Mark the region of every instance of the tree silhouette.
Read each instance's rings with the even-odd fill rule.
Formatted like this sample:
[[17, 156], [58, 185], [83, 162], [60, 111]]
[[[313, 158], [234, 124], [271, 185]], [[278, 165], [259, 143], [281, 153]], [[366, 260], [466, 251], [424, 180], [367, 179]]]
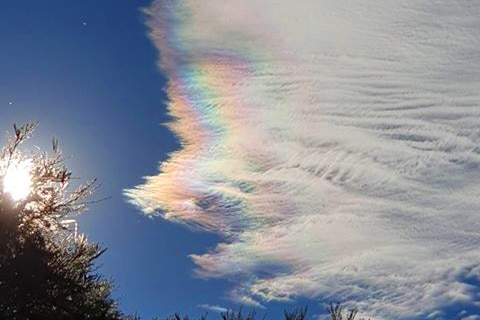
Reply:
[[[104, 251], [97, 244], [91, 243], [83, 235], [79, 235], [65, 224], [75, 215], [85, 210], [88, 203], [86, 199], [96, 187], [96, 180], [90, 181], [73, 190], [69, 187], [73, 176], [66, 168], [56, 140], [53, 141], [53, 150], [50, 154], [38, 151], [22, 152], [19, 146], [30, 137], [36, 127], [36, 122], [20, 127], [14, 126], [14, 133], [7, 142], [0, 155], [0, 318], [8, 320], [38, 319], [42, 320], [79, 319], [122, 319], [115, 300], [111, 298], [112, 283], [96, 273], [94, 262]], [[27, 163], [31, 182], [29, 194], [20, 199], [14, 199], [11, 193], [6, 192], [5, 179], [12, 168], [20, 163]]]
[[[337, 304], [330, 303], [329, 307], [327, 309], [328, 314], [330, 315], [330, 319], [333, 320], [355, 320], [356, 317], [358, 313], [358, 309], [353, 309], [344, 312], [344, 306], [340, 303], [335, 303]], [[362, 320], [364, 319], [359, 319]]]

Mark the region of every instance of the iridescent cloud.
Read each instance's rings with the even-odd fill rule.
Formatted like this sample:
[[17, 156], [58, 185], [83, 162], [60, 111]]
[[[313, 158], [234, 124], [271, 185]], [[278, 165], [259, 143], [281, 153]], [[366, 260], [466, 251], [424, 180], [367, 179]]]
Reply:
[[147, 214], [221, 234], [225, 240], [213, 251], [191, 256], [198, 266], [197, 274], [206, 278], [233, 278], [238, 282], [230, 293], [231, 299], [255, 305], [270, 301], [285, 301], [301, 296], [317, 299], [350, 299], [373, 317], [390, 319], [414, 316], [453, 303], [478, 304], [478, 289], [470, 284], [480, 273], [480, 57], [480, 4], [466, 0], [411, 1], [281, 0], [195, 0], [177, 1], [157, 0], [146, 10], [152, 39], [160, 53], [160, 68], [168, 78], [168, 109], [174, 120], [169, 125], [181, 141], [183, 147], [160, 166], [160, 174], [147, 178], [144, 184], [125, 192], [129, 199]]

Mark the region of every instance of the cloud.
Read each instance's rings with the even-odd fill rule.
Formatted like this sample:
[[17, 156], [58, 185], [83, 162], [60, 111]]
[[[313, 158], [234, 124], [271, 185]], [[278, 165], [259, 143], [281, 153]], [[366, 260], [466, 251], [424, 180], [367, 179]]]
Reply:
[[160, 66], [170, 81], [167, 88], [169, 112], [175, 120], [169, 125], [182, 141], [182, 149], [171, 154], [169, 160], [161, 164], [159, 175], [147, 177], [144, 184], [126, 192], [130, 200], [147, 214], [220, 234], [226, 239], [213, 250], [191, 257], [198, 266], [197, 273], [200, 277], [233, 279], [237, 284], [229, 296], [233, 299], [259, 305], [271, 301], [288, 301], [300, 297], [323, 300], [348, 299], [372, 317], [398, 318], [427, 315], [442, 306], [453, 303], [474, 304], [478, 290], [465, 277], [478, 279], [480, 259], [480, 90], [480, 5], [468, 0], [407, 1], [281, 0], [211, 0], [204, 2], [190, 1], [155, 1], [147, 11], [152, 40], [160, 51]]
[[206, 310], [215, 312], [219, 313], [223, 313], [228, 311], [228, 309], [227, 308], [216, 305], [202, 304], [198, 306], [199, 307]]

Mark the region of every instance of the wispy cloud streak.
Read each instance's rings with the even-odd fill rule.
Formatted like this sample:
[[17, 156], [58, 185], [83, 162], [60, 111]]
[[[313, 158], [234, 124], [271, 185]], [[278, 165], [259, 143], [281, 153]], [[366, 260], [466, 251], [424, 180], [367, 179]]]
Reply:
[[224, 313], [228, 311], [228, 309], [227, 308], [216, 305], [202, 304], [198, 306], [199, 307], [206, 310], [215, 312], [220, 313]]
[[431, 313], [441, 305], [452, 303], [475, 304], [479, 290], [470, 284], [480, 273], [480, 121], [480, 3], [466, 0], [449, 1], [391, 0], [380, 1], [307, 0], [158, 1], [147, 9], [152, 39], [160, 51], [160, 65], [168, 78], [169, 111], [175, 120], [169, 125], [182, 141], [182, 149], [171, 154], [169, 160], [163, 163], [157, 176], [147, 177], [144, 184], [126, 192], [130, 200], [148, 214], [222, 234], [226, 240], [213, 251], [191, 256], [198, 266], [197, 273], [203, 277], [235, 278], [239, 283], [229, 295], [237, 301], [260, 305], [265, 302], [291, 300], [298, 296], [322, 299], [348, 298], [373, 316], [399, 318]]

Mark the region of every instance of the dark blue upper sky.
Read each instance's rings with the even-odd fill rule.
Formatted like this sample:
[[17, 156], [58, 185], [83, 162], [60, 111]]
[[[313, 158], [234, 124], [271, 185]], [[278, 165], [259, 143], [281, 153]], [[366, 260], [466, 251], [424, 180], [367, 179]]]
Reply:
[[[79, 219], [81, 228], [90, 238], [110, 248], [101, 260], [101, 273], [114, 279], [117, 286], [117, 294], [126, 313], [136, 311], [145, 316], [166, 315], [176, 311], [197, 315], [203, 312], [197, 305], [203, 304], [232, 306], [222, 298], [230, 284], [225, 281], [196, 279], [192, 274], [194, 266], [187, 254], [202, 253], [215, 245], [219, 240], [215, 235], [190, 231], [180, 226], [157, 219], [148, 219], [124, 200], [122, 190], [140, 184], [144, 175], [157, 173], [158, 161], [164, 160], [169, 152], [178, 148], [178, 143], [169, 131], [159, 124], [167, 122], [163, 89], [166, 81], [156, 66], [157, 52], [148, 38], [140, 8], [149, 4], [148, 0], [84, 0], [80, 1], [58, 0], [3, 0], [0, 11], [0, 129], [2, 133], [10, 130], [13, 123], [24, 123], [30, 120], [38, 120], [41, 124], [33, 143], [46, 149], [52, 137], [60, 138], [71, 171], [84, 178], [97, 177], [103, 182], [97, 198], [108, 196], [112, 198], [95, 205]], [[270, 304], [269, 315], [278, 315], [284, 305]], [[320, 312], [311, 302], [311, 315]], [[297, 301], [299, 305], [308, 301]]]

